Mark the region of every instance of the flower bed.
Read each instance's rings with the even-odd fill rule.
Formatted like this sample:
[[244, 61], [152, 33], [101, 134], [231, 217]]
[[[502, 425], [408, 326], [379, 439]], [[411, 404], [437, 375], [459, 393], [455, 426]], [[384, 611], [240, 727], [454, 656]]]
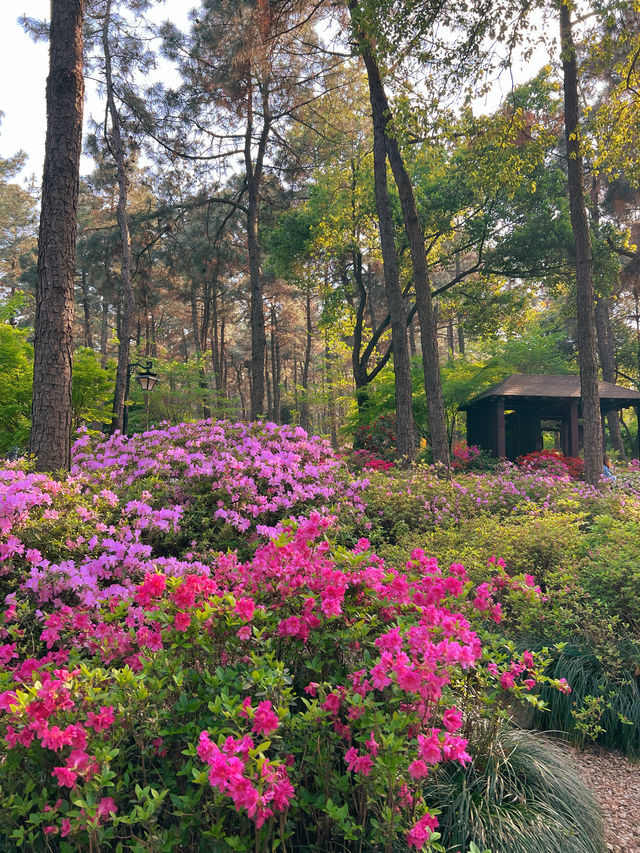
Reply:
[[[10, 466], [0, 477], [1, 574], [7, 600], [0, 621], [1, 848], [99, 849], [266, 850], [279, 843], [291, 849], [320, 849], [357, 841], [368, 851], [400, 839], [412, 848], [426, 848], [437, 841], [437, 817], [422, 796], [422, 780], [443, 762], [469, 763], [468, 735], [478, 718], [497, 713], [496, 699], [505, 689], [536, 704], [545, 658], [510, 650], [486, 630], [523, 602], [541, 608], [540, 593], [529, 576], [513, 577], [494, 559], [483, 582], [475, 587], [460, 564], [443, 570], [419, 549], [401, 570], [385, 564], [362, 538], [351, 548], [335, 545], [336, 519], [311, 507], [330, 501], [350, 513], [364, 486], [349, 484], [327, 445], [288, 428], [204, 424], [158, 431], [128, 440], [116, 437], [92, 449], [86, 436], [74, 447], [74, 475], [61, 483]], [[254, 537], [273, 537], [245, 558], [234, 552], [200, 557], [200, 544], [170, 553], [191, 513], [232, 505]], [[241, 545], [245, 527], [219, 514]], [[281, 520], [295, 512], [296, 523]]]

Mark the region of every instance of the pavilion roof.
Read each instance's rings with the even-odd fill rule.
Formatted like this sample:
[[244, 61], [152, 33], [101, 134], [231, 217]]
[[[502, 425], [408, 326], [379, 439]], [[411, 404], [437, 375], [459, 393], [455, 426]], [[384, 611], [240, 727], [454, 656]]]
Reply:
[[[571, 374], [561, 375], [542, 375], [514, 374], [478, 395], [461, 408], [465, 409], [483, 400], [502, 397], [506, 400], [515, 398], [536, 399], [545, 400], [580, 398], [581, 394], [580, 376]], [[627, 401], [629, 406], [640, 402], [640, 392], [605, 381], [599, 381], [599, 395], [601, 400], [610, 401]]]

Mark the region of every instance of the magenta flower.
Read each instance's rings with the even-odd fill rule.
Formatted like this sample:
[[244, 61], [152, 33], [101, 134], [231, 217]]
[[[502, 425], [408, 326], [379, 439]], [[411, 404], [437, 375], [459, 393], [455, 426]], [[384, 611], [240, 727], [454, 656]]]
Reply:
[[254, 713], [252, 723], [252, 729], [259, 734], [264, 735], [268, 735], [279, 727], [279, 718], [272, 709], [271, 702], [266, 700], [259, 703]]
[[175, 615], [174, 620], [174, 627], [179, 631], [183, 632], [187, 630], [191, 623], [191, 616], [187, 613], [182, 612], [178, 611]]

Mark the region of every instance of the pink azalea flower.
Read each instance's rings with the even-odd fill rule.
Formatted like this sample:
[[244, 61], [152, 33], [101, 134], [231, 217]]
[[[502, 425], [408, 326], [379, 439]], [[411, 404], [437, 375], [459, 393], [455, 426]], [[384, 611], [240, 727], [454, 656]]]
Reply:
[[179, 631], [183, 632], [187, 630], [191, 623], [191, 616], [187, 613], [179, 611], [175, 613], [174, 622], [174, 627]]
[[279, 724], [279, 719], [272, 709], [271, 702], [267, 700], [259, 703], [254, 713], [252, 724], [252, 729], [259, 734], [263, 735], [267, 735], [278, 728]]

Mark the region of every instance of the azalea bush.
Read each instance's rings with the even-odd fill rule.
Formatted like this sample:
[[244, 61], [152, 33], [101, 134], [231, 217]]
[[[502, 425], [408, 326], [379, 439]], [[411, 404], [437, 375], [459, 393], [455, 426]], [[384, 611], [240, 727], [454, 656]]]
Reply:
[[367, 450], [361, 449], [351, 450], [342, 457], [353, 471], [372, 470], [387, 471], [395, 467], [395, 463], [378, 458], [375, 454]]
[[495, 460], [491, 460], [488, 454], [476, 445], [468, 445], [463, 441], [458, 441], [453, 444], [451, 448], [451, 467], [455, 471], [478, 469], [493, 467], [497, 464]]
[[280, 520], [339, 502], [357, 514], [363, 510], [362, 493], [369, 480], [354, 478], [326, 439], [310, 438], [302, 428], [271, 424], [235, 424], [225, 421], [202, 421], [165, 427], [129, 437], [118, 434], [98, 442], [87, 434], [81, 435], [72, 449], [72, 471], [89, 487], [119, 491], [126, 505], [133, 507], [132, 498], [140, 500], [138, 510], [141, 515], [160, 510], [180, 516], [181, 522], [175, 537], [165, 537], [165, 552], [174, 555], [190, 550], [192, 541], [196, 541], [201, 551], [211, 545], [215, 550], [240, 547], [248, 554], [247, 545], [258, 542], [260, 534]]
[[541, 471], [558, 476], [568, 476], [574, 479], [580, 479], [584, 473], [584, 461], [579, 457], [564, 456], [561, 452], [550, 449], [544, 449], [540, 451], [534, 451], [517, 458], [516, 463], [526, 469]]
[[395, 413], [386, 413], [378, 416], [368, 424], [363, 424], [356, 429], [354, 439], [354, 447], [367, 451], [377, 458], [386, 461], [394, 461], [397, 456], [396, 433], [397, 429]]
[[488, 578], [486, 562], [498, 543], [511, 571], [534, 575], [542, 587], [544, 602], [522, 600], [494, 630], [500, 637], [514, 643], [516, 648], [552, 648], [548, 675], [565, 678], [578, 687], [569, 695], [544, 687], [542, 694], [552, 710], [535, 716], [536, 726], [564, 731], [575, 743], [583, 742], [582, 728], [594, 717], [592, 731], [599, 743], [618, 748], [634, 758], [640, 753], [637, 734], [640, 724], [640, 697], [636, 677], [640, 648], [637, 638], [638, 609], [634, 605], [635, 533], [639, 517], [638, 489], [629, 481], [613, 490], [607, 486], [594, 488], [563, 473], [552, 474], [503, 463], [495, 472], [482, 474], [456, 472], [450, 483], [428, 466], [383, 475], [373, 474], [365, 494], [367, 534], [381, 554], [397, 564], [419, 544], [445, 564], [460, 560], [477, 584]]
[[[0, 778], [2, 849], [100, 850], [309, 850], [456, 849], [468, 853], [434, 781], [456, 780], [482, 791], [507, 718], [519, 700], [535, 712], [535, 724], [564, 730], [577, 743], [589, 738], [639, 754], [640, 700], [635, 679], [639, 649], [627, 621], [635, 624], [628, 565], [635, 559], [630, 537], [640, 517], [640, 502], [631, 478], [615, 488], [595, 488], [564, 474], [501, 463], [491, 472], [457, 471], [450, 480], [431, 465], [400, 470], [364, 452], [359, 464], [336, 456], [327, 443], [294, 428], [209, 421], [107, 439], [81, 434], [73, 450], [74, 471], [61, 482], [14, 462], [0, 470]], [[476, 826], [466, 838], [486, 838]]]

